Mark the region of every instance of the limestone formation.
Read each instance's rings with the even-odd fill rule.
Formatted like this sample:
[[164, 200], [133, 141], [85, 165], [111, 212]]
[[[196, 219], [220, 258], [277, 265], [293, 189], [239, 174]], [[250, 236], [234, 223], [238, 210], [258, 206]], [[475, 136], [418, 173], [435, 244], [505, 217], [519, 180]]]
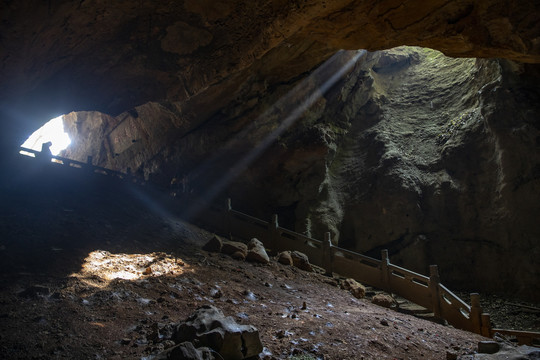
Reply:
[[[125, 2], [114, 4], [86, 1], [79, 3], [62, 0], [53, 2], [12, 1], [3, 3], [1, 11], [5, 19], [0, 24], [3, 41], [0, 71], [0, 96], [6, 105], [4, 122], [14, 122], [15, 110], [20, 110], [32, 122], [46, 121], [37, 116], [82, 109], [103, 111], [115, 115], [151, 101], [180, 101], [184, 120], [197, 121], [196, 112], [212, 114], [224, 104], [222, 95], [234, 99], [234, 90], [247, 77], [255, 75], [266, 78], [268, 84], [277, 84], [304, 73], [328, 58], [339, 49], [386, 49], [406, 44], [435, 48], [453, 56], [504, 57], [519, 61], [540, 62], [538, 4], [533, 1], [507, 2], [496, 0], [464, 0], [448, 2], [400, 1], [289, 1], [221, 1], [217, 3], [175, 2]], [[13, 126], [7, 126], [18, 137], [30, 129]], [[186, 101], [205, 92], [203, 103]]]

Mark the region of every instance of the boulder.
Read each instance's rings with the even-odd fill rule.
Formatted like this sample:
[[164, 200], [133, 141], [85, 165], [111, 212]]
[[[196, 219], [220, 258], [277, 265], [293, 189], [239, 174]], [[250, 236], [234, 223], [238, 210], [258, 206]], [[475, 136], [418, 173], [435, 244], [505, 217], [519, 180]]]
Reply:
[[270, 260], [267, 254], [264, 246], [262, 242], [255, 238], [252, 238], [248, 244], [248, 250], [246, 260], [259, 263], [268, 264]]
[[366, 289], [364, 286], [355, 280], [351, 278], [342, 281], [341, 284], [342, 289], [350, 291], [351, 294], [357, 298], [361, 299], [365, 297]]
[[308, 258], [304, 253], [297, 251], [293, 251], [292, 253], [291, 251], [291, 256], [293, 263], [294, 266], [302, 270], [309, 271], [307, 272], [312, 272], [313, 270]]
[[214, 235], [203, 247], [202, 249], [206, 251], [213, 252], [221, 252], [223, 244], [223, 240], [218, 235]]
[[292, 266], [293, 264], [293, 260], [291, 256], [291, 251], [286, 251], [279, 253], [277, 256], [277, 261], [282, 264]]
[[246, 244], [239, 242], [231, 241], [227, 240], [223, 240], [222, 242], [222, 246], [221, 251], [222, 253], [230, 255], [234, 258], [238, 260], [244, 260], [247, 255], [247, 253], [248, 249]]
[[258, 331], [254, 326], [248, 325], [240, 325], [235, 322], [232, 317], [225, 317], [222, 311], [215, 307], [210, 305], [206, 305], [197, 309], [185, 322], [178, 325], [172, 337], [175, 342], [191, 341], [200, 346], [208, 347], [219, 353], [226, 360], [239, 360], [256, 356], [263, 350]]

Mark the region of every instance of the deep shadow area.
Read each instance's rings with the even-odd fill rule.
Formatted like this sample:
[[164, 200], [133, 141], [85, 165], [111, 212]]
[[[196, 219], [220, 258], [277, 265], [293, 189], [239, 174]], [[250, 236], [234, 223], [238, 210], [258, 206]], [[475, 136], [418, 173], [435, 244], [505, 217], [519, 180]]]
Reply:
[[[17, 156], [2, 174], [1, 215], [2, 250], [0, 254], [0, 267], [5, 281], [15, 280], [20, 273], [40, 274], [44, 272], [59, 277], [64, 277], [78, 270], [87, 254], [97, 248], [113, 252], [120, 250], [127, 252], [172, 251], [171, 245], [152, 240], [166, 238], [173, 238], [178, 235], [178, 224], [166, 219], [163, 214], [171, 214], [167, 208], [166, 195], [159, 201], [159, 191], [100, 174], [89, 173], [82, 169], [72, 168], [52, 163], [42, 163], [30, 157]], [[148, 202], [150, 198], [155, 199], [153, 203]]]

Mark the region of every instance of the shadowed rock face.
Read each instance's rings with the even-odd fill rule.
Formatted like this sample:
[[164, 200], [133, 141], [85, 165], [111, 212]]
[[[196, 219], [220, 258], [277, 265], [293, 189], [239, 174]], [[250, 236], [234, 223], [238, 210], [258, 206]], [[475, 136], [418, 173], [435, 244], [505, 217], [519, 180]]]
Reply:
[[384, 49], [406, 44], [435, 48], [453, 56], [503, 57], [526, 62], [540, 62], [538, 4], [532, 1], [516, 2], [494, 0], [426, 1], [285, 1], [281, 0], [267, 1], [117, 1], [113, 3], [96, 0], [78, 1], [55, 0], [38, 3], [27, 1], [4, 1], [1, 6], [0, 98], [2, 102], [3, 124], [19, 139], [45, 119], [74, 110], [97, 110], [114, 115], [149, 101], [185, 101], [213, 86], [222, 87], [222, 82], [239, 85], [244, 79], [239, 74], [245, 69], [250, 76], [264, 78], [268, 84], [285, 81], [304, 73], [331, 56], [338, 49]]
[[55, 1], [39, 3], [8, 1], [1, 5], [0, 95], [4, 146], [18, 146], [33, 129], [54, 116], [76, 110], [64, 119], [74, 144], [62, 155], [83, 161], [92, 154], [95, 164], [125, 171], [127, 167], [165, 186], [175, 174], [189, 174], [191, 190], [233, 196], [235, 206], [267, 219], [276, 211], [283, 225], [320, 238], [329, 229], [338, 244], [376, 256], [381, 248], [389, 248], [392, 260], [424, 273], [430, 263], [440, 264], [443, 282], [477, 290], [514, 291], [529, 297], [538, 295], [538, 255], [539, 182], [538, 66], [500, 60], [449, 59], [434, 51], [405, 48], [366, 54], [356, 51], [335, 52], [338, 48], [378, 50], [404, 44], [436, 48], [456, 57], [500, 57], [528, 63], [540, 63], [538, 5], [533, 2], [479, 1], [330, 1], [114, 1]]

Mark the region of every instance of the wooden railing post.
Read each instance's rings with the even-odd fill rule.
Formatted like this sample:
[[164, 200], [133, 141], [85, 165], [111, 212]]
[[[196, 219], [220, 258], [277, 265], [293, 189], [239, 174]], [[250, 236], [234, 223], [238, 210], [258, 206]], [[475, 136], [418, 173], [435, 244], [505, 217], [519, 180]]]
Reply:
[[471, 308], [470, 319], [472, 322], [472, 326], [473, 332], [477, 333], [478, 334], [482, 334], [482, 328], [481, 309], [479, 295], [478, 293], [472, 293], [470, 294], [471, 304]]
[[94, 172], [93, 163], [93, 157], [91, 156], [87, 156], [86, 168], [88, 172], [92, 173]]
[[226, 234], [228, 234], [230, 240], [231, 238], [232, 240], [232, 229], [231, 218], [232, 202], [231, 198], [227, 198], [226, 203], [224, 220], [224, 224], [223, 227]]
[[389, 270], [389, 262], [388, 251], [389, 250], [385, 249], [381, 251], [381, 274], [382, 278], [381, 278], [384, 290], [389, 290], [390, 286], [389, 281], [390, 277]]
[[491, 337], [491, 326], [490, 315], [486, 313], [482, 313], [484, 314], [481, 314], [481, 335], [487, 337]]
[[333, 272], [333, 257], [332, 250], [331, 233], [326, 231], [324, 240], [322, 243], [322, 265], [326, 272], [326, 275], [330, 275], [331, 276]]
[[437, 265], [430, 265], [429, 269], [430, 271], [429, 289], [431, 294], [431, 298], [432, 310], [436, 318], [441, 318], [441, 312], [440, 299], [439, 288], [440, 280], [439, 273]]
[[270, 230], [270, 243], [273, 251], [278, 252], [281, 250], [280, 247], [280, 238], [278, 230], [279, 224], [278, 216], [277, 214], [273, 214], [271, 222], [269, 232]]

